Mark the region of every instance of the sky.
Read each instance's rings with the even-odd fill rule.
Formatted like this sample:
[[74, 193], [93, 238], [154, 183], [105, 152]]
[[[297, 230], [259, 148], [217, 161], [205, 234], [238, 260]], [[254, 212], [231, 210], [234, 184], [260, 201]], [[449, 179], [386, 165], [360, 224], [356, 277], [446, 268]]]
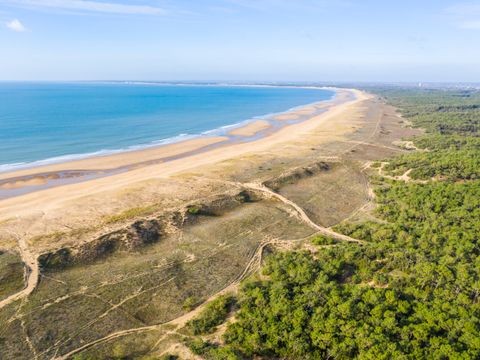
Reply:
[[0, 0], [0, 80], [126, 80], [305, 81], [480, 82], [480, 1], [420, 0], [173, 0]]

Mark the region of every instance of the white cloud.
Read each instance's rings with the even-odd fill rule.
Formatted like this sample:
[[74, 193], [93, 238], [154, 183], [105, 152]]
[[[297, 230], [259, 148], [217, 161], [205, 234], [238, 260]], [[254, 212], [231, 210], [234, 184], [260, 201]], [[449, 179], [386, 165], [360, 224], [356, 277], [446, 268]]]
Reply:
[[26, 27], [17, 19], [14, 19], [6, 23], [7, 28], [8, 28], [13, 31], [18, 32], [23, 32], [27, 31]]
[[86, 0], [7, 0], [8, 3], [16, 5], [41, 8], [45, 8], [69, 10], [77, 11], [121, 14], [144, 15], [163, 15], [168, 12], [162, 8], [146, 5], [133, 5], [110, 2], [105, 2]]

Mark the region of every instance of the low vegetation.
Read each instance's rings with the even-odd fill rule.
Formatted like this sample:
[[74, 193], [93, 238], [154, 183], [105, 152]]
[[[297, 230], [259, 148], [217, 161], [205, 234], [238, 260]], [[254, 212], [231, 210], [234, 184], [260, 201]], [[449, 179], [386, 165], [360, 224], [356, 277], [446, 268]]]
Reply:
[[243, 360], [243, 358], [229, 346], [219, 346], [207, 341], [200, 339], [195, 339], [187, 341], [187, 345], [192, 353], [200, 356], [206, 360]]
[[222, 324], [236, 303], [236, 299], [231, 295], [223, 295], [210, 302], [201, 312], [198, 317], [188, 322], [187, 327], [192, 331], [194, 335], [208, 334], [214, 331], [218, 325]]
[[312, 238], [311, 242], [315, 245], [323, 246], [326, 245], [333, 245], [337, 243], [338, 241], [330, 237], [329, 237], [322, 235], [316, 235], [316, 236]]
[[150, 206], [130, 208], [118, 214], [112, 215], [105, 218], [105, 223], [108, 224], [122, 222], [136, 218], [136, 217], [145, 216], [155, 213], [159, 207], [158, 205], [150, 205]]
[[21, 290], [24, 286], [24, 265], [21, 259], [17, 254], [8, 252], [2, 252], [0, 249], [0, 300], [1, 300]]

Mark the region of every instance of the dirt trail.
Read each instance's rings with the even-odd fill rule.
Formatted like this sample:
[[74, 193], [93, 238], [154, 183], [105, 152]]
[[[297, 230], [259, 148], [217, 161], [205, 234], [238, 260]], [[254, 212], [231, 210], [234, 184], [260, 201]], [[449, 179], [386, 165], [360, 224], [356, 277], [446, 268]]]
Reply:
[[24, 298], [34, 291], [39, 281], [40, 271], [37, 257], [35, 254], [31, 253], [24, 238], [25, 237], [19, 237], [18, 242], [19, 249], [22, 260], [25, 266], [25, 275], [26, 285], [24, 289], [8, 297], [0, 302], [0, 309], [12, 303], [13, 302]]
[[[378, 168], [378, 175], [390, 180], [401, 181], [408, 183], [425, 184], [429, 182], [428, 180], [423, 180], [413, 179], [410, 177], [410, 173], [415, 169], [409, 169], [405, 171], [402, 175], [394, 176], [389, 175], [385, 174], [384, 168], [389, 163], [387, 162], [382, 162]], [[431, 179], [434, 180], [436, 179]]]
[[[272, 190], [266, 186], [260, 183], [253, 183], [255, 182], [248, 183], [236, 182], [224, 180], [214, 179], [207, 179], [210, 181], [215, 181], [225, 183], [236, 186], [241, 188], [245, 188], [262, 192], [269, 198], [275, 198], [279, 200], [288, 206], [294, 209], [300, 219], [311, 227], [315, 229], [320, 233], [338, 240], [352, 242], [360, 244], [364, 244], [365, 242], [334, 231], [330, 228], [324, 227], [317, 224], [313, 221], [310, 218], [305, 212], [299, 205], [278, 193]], [[372, 189], [372, 193], [374, 197], [374, 195]]]
[[399, 147], [394, 147], [386, 145], [369, 142], [364, 141], [348, 140], [347, 141], [343, 141], [347, 143], [352, 143], [356, 145], [364, 145], [369, 146], [382, 148], [395, 151], [398, 152], [403, 152], [408, 151]]
[[413, 170], [414, 169], [410, 169], [408, 170], [403, 174], [398, 177], [398, 181], [399, 180], [407, 182], [411, 181], [411, 179], [409, 175]]
[[312, 221], [301, 207], [292, 201], [282, 195], [277, 193], [265, 186], [261, 184], [251, 183], [246, 183], [242, 186], [255, 190], [260, 191], [266, 194], [270, 197], [274, 197], [286, 204], [295, 209], [301, 220], [309, 225], [320, 233], [338, 240], [358, 243], [363, 245], [365, 242], [361, 240], [349, 237], [343, 234], [338, 233], [329, 228], [323, 227], [319, 225]]

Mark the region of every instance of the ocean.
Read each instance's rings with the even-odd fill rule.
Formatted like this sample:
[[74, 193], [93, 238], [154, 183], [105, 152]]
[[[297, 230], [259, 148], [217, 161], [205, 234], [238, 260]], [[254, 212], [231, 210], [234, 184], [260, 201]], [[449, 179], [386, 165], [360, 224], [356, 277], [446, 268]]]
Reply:
[[331, 99], [336, 92], [328, 90], [308, 88], [178, 85], [167, 85], [140, 83], [0, 83], [0, 172], [77, 159], [155, 146], [207, 135], [221, 135], [232, 128], [258, 118], [263, 118], [307, 104]]

